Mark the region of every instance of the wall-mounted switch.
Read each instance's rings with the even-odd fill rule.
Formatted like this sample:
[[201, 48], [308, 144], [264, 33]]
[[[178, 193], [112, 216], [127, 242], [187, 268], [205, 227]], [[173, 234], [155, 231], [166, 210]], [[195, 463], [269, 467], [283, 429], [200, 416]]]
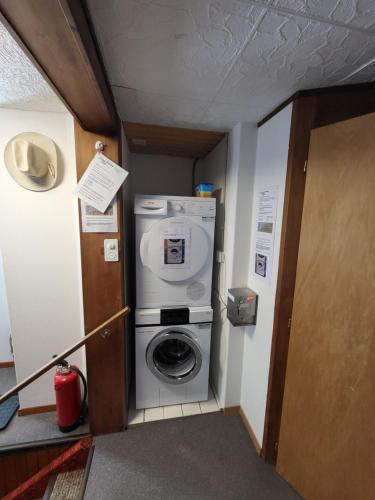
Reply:
[[106, 262], [115, 262], [119, 261], [118, 240], [116, 239], [105, 239], [104, 242], [104, 258]]

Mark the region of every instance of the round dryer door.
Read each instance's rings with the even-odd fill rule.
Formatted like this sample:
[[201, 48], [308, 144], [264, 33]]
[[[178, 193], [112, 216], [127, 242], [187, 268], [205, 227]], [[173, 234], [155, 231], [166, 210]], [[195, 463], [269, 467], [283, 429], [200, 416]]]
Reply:
[[189, 219], [181, 217], [169, 217], [158, 222], [151, 226], [150, 230], [143, 235], [140, 244], [140, 256], [143, 265], [148, 267], [153, 273], [163, 280], [173, 282], [184, 281], [193, 277], [202, 269], [208, 260], [210, 248], [209, 237], [205, 230], [200, 226]]
[[146, 361], [149, 368], [154, 375], [161, 381], [173, 384], [180, 384], [185, 383], [191, 380], [199, 373], [202, 363], [202, 355], [199, 346], [189, 334], [189, 332], [183, 329], [174, 328], [165, 330], [152, 339], [146, 351]]

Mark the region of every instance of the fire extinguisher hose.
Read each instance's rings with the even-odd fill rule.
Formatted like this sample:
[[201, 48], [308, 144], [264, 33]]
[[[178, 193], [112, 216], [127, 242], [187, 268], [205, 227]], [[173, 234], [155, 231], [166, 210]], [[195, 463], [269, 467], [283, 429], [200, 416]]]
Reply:
[[77, 423], [78, 425], [82, 425], [85, 423], [87, 415], [87, 401], [86, 403], [87, 397], [87, 383], [85, 378], [83, 374], [79, 368], [75, 366], [70, 366], [70, 369], [78, 374], [82, 382], [83, 386], [84, 392], [82, 400], [80, 415], [79, 419]]

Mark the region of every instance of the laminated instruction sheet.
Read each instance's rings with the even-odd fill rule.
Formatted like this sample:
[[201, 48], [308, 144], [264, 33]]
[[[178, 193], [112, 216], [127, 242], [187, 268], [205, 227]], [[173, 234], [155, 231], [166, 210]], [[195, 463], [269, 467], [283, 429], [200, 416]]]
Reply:
[[273, 258], [274, 248], [275, 230], [277, 211], [278, 191], [278, 187], [268, 187], [258, 191], [257, 208], [257, 215], [255, 227], [255, 254], [253, 257], [254, 272], [256, 276], [264, 279], [270, 282], [272, 275]]

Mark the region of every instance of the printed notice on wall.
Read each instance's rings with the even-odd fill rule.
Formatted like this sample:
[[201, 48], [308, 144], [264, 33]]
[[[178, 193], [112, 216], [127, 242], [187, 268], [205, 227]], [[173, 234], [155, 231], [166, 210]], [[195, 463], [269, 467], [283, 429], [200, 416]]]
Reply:
[[255, 230], [255, 254], [253, 262], [255, 275], [267, 281], [270, 281], [272, 274], [275, 230], [277, 211], [278, 191], [278, 187], [268, 187], [258, 192], [256, 225]]
[[110, 204], [104, 213], [102, 213], [95, 208], [85, 202], [81, 201], [82, 228], [82, 232], [101, 233], [105, 233], [118, 232], [117, 215], [117, 202], [115, 197]]
[[122, 184], [129, 173], [104, 155], [101, 153], [96, 155], [90, 163], [75, 189], [73, 193], [84, 202], [88, 204], [104, 214]]

